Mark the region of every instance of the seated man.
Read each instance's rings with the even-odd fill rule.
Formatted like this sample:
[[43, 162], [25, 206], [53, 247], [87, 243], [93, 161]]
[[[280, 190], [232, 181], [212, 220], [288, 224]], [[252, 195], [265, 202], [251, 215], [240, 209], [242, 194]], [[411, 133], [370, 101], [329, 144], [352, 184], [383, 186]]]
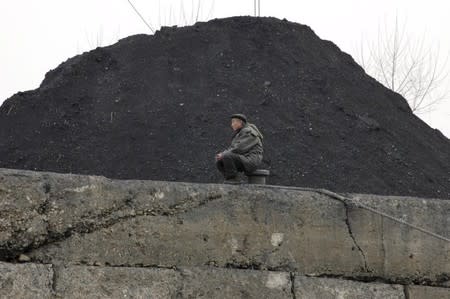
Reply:
[[216, 155], [216, 166], [223, 175], [225, 179], [224, 183], [228, 183], [235, 184], [240, 183], [237, 177], [238, 172], [242, 172], [243, 171], [249, 173], [255, 171], [261, 162], [262, 161], [263, 147], [262, 141], [263, 137], [261, 133], [254, 124], [247, 123], [246, 115], [240, 114], [233, 114], [231, 117], [231, 126], [234, 131], [231, 144], [229, 148]]

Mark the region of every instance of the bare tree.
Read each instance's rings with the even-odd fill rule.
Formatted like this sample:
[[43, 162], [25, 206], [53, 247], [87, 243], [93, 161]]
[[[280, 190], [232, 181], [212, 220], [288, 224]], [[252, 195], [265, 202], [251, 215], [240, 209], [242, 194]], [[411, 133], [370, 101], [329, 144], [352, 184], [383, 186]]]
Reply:
[[[181, 25], [185, 26], [193, 24], [197, 22], [201, 19], [208, 19], [211, 17], [215, 4], [215, 0], [208, 1], [194, 0], [189, 1], [185, 0], [177, 0], [161, 2], [161, 0], [158, 1], [158, 26], [152, 26], [152, 22], [144, 17], [140, 10], [138, 10], [131, 0], [127, 0], [128, 3], [134, 11], [135, 13], [149, 29], [151, 33], [155, 33], [155, 28], [159, 28], [162, 26], [166, 26]], [[206, 18], [205, 15], [204, 9], [208, 9]], [[176, 7], [178, 2], [178, 10]], [[184, 4], [187, 1], [187, 5]]]
[[[367, 73], [372, 76], [388, 88], [402, 95], [408, 102], [413, 112], [418, 113], [429, 111], [435, 108], [436, 104], [444, 99], [448, 99], [449, 91], [443, 84], [448, 76], [446, 69], [448, 60], [448, 56], [444, 59], [441, 58], [439, 46], [427, 45], [425, 35], [421, 38], [412, 38], [405, 32], [406, 25], [400, 25], [396, 16], [394, 29], [388, 29], [386, 23], [383, 32], [379, 27], [377, 41], [371, 43], [366, 46], [362, 40], [357, 60]], [[365, 49], [368, 49], [368, 54], [365, 53]]]
[[104, 33], [103, 27], [101, 25], [96, 33], [88, 32], [86, 28], [84, 31], [85, 35], [85, 42], [77, 41], [76, 52], [77, 54], [81, 54], [83, 51], [88, 50], [94, 49], [98, 47], [104, 47], [112, 44], [118, 41], [120, 36], [120, 27], [118, 25], [115, 33], [105, 38]]

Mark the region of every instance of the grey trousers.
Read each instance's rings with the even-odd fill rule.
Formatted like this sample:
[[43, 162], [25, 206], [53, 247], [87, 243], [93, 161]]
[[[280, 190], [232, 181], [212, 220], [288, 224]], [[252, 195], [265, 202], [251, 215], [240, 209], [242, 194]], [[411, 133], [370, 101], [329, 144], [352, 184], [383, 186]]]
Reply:
[[239, 173], [237, 172], [242, 172], [246, 170], [244, 165], [245, 161], [242, 161], [246, 158], [238, 154], [232, 153], [226, 153], [221, 160], [216, 161], [216, 165], [218, 169], [223, 175], [225, 179], [231, 179], [235, 177]]

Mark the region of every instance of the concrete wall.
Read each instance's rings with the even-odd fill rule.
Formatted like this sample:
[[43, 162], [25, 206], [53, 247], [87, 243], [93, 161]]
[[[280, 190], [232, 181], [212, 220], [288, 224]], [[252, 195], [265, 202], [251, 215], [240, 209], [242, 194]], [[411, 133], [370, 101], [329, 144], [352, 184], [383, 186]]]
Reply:
[[326, 299], [331, 298], [364, 299], [368, 298], [379, 299], [419, 299], [423, 298], [446, 299], [450, 297], [450, 288], [444, 288], [424, 286], [406, 286], [376, 282], [368, 283], [342, 279], [309, 277], [290, 272], [206, 267], [180, 268], [170, 269], [151, 267], [114, 267], [92, 266], [56, 266], [30, 263], [24, 264], [0, 263], [0, 298], [7, 298], [191, 298], [283, 298]]
[[[223, 297], [206, 288], [206, 280], [211, 279], [220, 293], [230, 297], [255, 297], [280, 298], [296, 294], [296, 298], [362, 298], [374, 290], [385, 298], [420, 298], [429, 294], [448, 294], [450, 273], [450, 243], [444, 241], [360, 208], [346, 205], [335, 198], [313, 190], [303, 191], [278, 188], [272, 189], [260, 186], [236, 186], [147, 181], [117, 181], [99, 177], [0, 169], [0, 260], [10, 263], [4, 267], [19, 267], [18, 260], [53, 271], [52, 294], [63, 293], [65, 297], [82, 296], [81, 283], [101, 293], [112, 288], [110, 296], [121, 297], [126, 296], [113, 288], [121, 276], [126, 277], [128, 296], [138, 298], [157, 293], [161, 298], [172, 297], [174, 291], [188, 299], [190, 292], [208, 292], [206, 297]], [[357, 201], [449, 238], [450, 234], [450, 201], [443, 200], [347, 194]], [[275, 288], [265, 289], [270, 274]], [[144, 283], [150, 279], [159, 282], [149, 286]], [[46, 283], [42, 273], [42, 281], [33, 279], [33, 283]], [[7, 281], [1, 270], [0, 281]], [[247, 281], [241, 288], [236, 281]], [[14, 285], [7, 283], [13, 293]]]

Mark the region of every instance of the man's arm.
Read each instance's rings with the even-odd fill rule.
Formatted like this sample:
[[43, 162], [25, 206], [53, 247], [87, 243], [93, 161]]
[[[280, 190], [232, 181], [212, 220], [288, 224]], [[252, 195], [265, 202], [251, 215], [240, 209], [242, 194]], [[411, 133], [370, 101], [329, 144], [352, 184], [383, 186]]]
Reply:
[[223, 152], [232, 152], [238, 154], [243, 154], [247, 152], [254, 146], [258, 143], [258, 137], [253, 134], [250, 130], [245, 130], [243, 133], [235, 143], [234, 145], [229, 148], [225, 151]]

